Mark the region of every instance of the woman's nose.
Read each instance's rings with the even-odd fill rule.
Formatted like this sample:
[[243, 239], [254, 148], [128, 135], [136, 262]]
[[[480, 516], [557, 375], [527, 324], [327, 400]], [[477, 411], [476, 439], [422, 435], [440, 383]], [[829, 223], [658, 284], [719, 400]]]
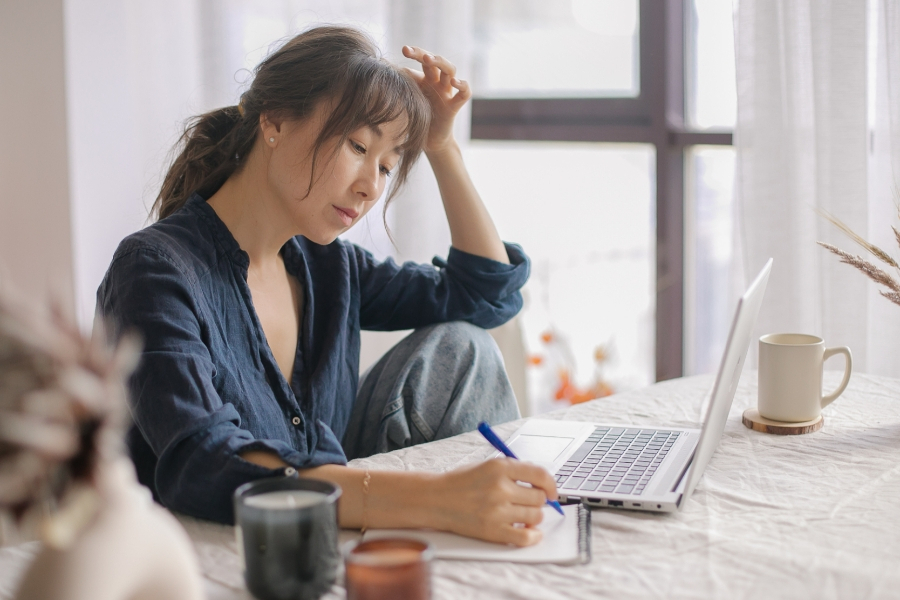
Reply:
[[354, 191], [359, 197], [365, 201], [375, 201], [380, 197], [378, 165], [374, 169], [367, 166], [359, 171], [354, 186]]

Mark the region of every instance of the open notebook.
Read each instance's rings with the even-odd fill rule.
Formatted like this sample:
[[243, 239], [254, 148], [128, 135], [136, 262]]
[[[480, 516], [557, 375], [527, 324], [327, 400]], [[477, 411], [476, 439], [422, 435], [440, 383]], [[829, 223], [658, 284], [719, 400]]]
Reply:
[[434, 548], [436, 558], [447, 559], [487, 561], [502, 561], [526, 563], [587, 564], [591, 559], [590, 538], [591, 510], [578, 504], [563, 506], [565, 519], [549, 507], [544, 507], [544, 519], [538, 527], [544, 534], [542, 541], [536, 545], [522, 548], [477, 540], [445, 532], [425, 530], [368, 530], [364, 536], [365, 540], [387, 537], [415, 537], [427, 540]]

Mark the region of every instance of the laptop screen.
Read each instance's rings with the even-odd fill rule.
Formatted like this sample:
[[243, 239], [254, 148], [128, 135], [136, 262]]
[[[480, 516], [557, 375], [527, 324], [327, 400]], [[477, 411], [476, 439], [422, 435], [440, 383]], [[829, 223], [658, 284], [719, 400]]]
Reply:
[[694, 458], [688, 471], [683, 498], [689, 497], [705, 469], [721, 438], [748, 351], [751, 338], [762, 302], [773, 261], [771, 257], [738, 302], [729, 336], [706, 412], [700, 439], [694, 454]]

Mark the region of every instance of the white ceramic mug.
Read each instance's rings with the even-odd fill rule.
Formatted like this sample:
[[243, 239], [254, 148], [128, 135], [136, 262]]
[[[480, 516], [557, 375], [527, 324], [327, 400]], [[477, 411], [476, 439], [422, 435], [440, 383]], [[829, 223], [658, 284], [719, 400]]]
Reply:
[[[812, 335], [779, 333], [764, 335], [759, 340], [758, 411], [763, 418], [785, 422], [802, 422], [816, 420], [821, 413], [821, 409], [835, 400], [845, 389], [849, 381], [852, 368], [851, 351], [846, 347], [826, 348], [823, 339]], [[844, 377], [837, 390], [826, 396], [822, 395], [823, 362], [835, 354], [844, 354], [846, 358]]]

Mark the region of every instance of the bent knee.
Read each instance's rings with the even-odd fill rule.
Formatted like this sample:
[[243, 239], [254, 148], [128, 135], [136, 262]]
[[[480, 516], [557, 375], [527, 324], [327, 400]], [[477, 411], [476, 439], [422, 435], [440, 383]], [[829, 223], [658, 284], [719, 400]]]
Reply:
[[455, 321], [429, 326], [430, 335], [439, 336], [442, 349], [459, 353], [474, 350], [476, 355], [480, 358], [502, 360], [502, 355], [494, 339], [487, 330], [463, 321]]

